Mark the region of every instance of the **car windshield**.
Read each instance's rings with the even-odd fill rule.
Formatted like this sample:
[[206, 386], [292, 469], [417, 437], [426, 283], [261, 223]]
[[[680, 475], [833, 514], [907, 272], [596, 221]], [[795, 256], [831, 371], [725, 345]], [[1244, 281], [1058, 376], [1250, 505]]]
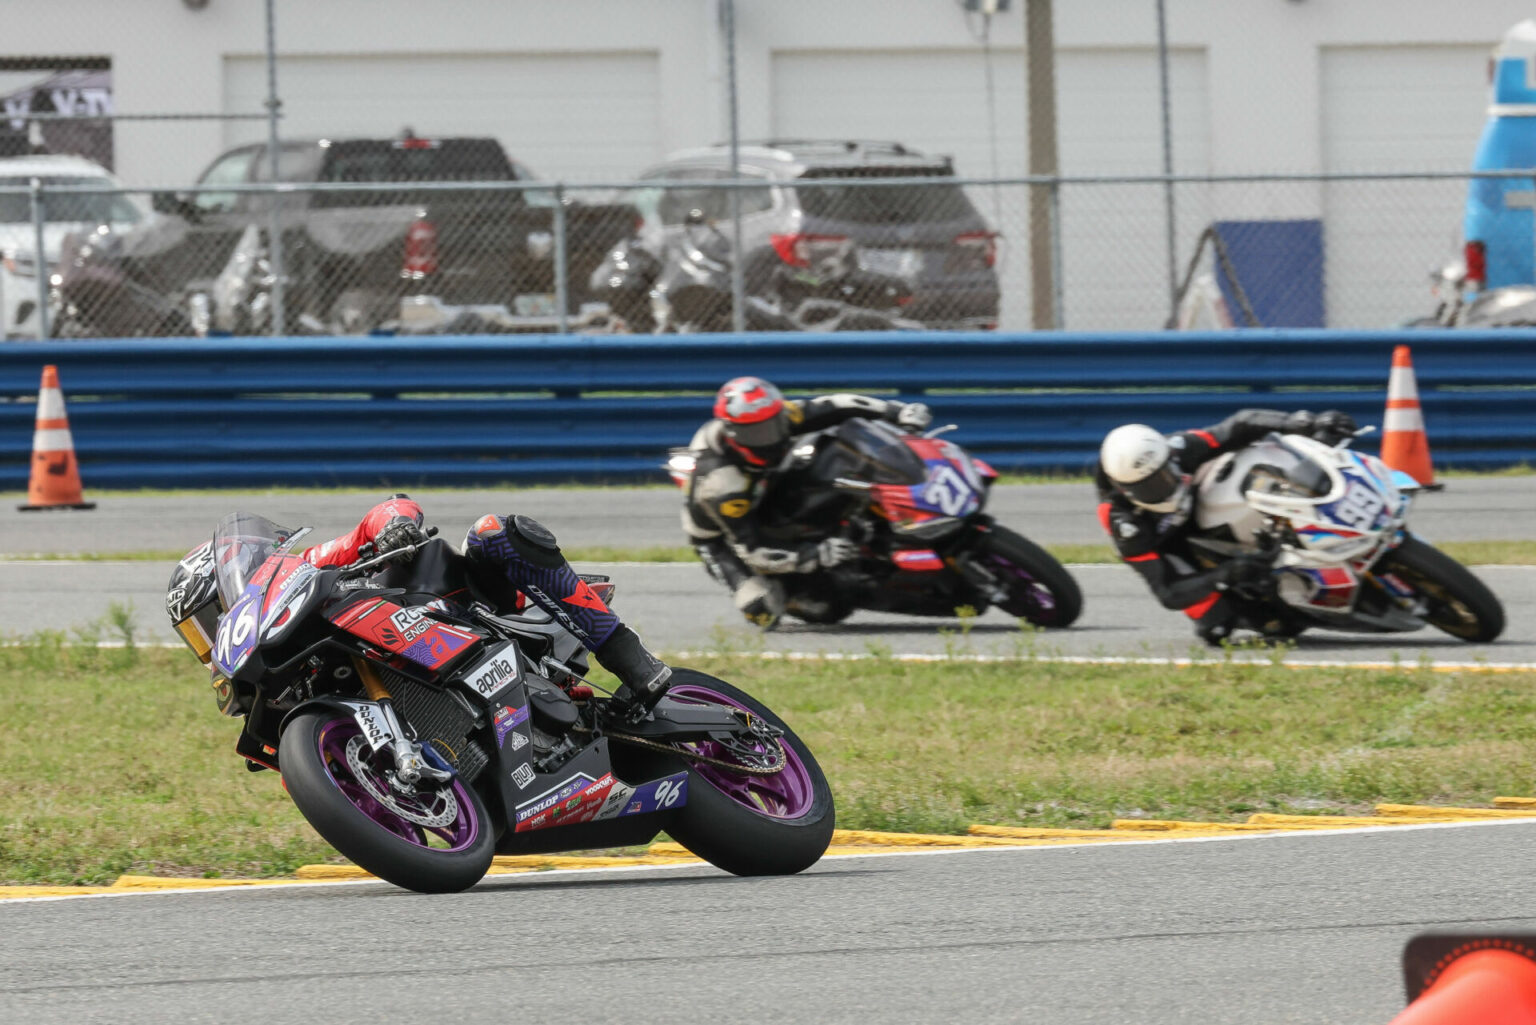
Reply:
[[895, 224], [940, 223], [970, 219], [979, 221], [979, 216], [959, 185], [936, 176], [934, 184], [880, 185], [839, 185], [839, 180], [925, 176], [920, 169], [861, 169], [845, 171], [807, 171], [799, 180], [796, 192], [805, 214], [812, 217], [863, 224]]
[[[48, 186], [97, 187], [110, 190], [120, 187], [105, 177], [38, 176], [44, 189], [43, 202], [44, 219], [48, 222], [106, 224], [136, 224], [143, 218], [140, 211], [124, 194], [107, 192], [48, 193]], [[33, 176], [11, 176], [0, 176], [0, 188], [23, 190], [0, 192], [0, 223], [29, 223], [33, 220], [30, 196], [25, 190], [29, 188]]]
[[237, 601], [262, 563], [284, 542], [294, 534], [292, 530], [279, 526], [256, 514], [238, 512], [227, 515], [219, 523], [214, 532], [214, 551], [217, 587], [223, 608], [228, 609]]
[[920, 483], [927, 477], [924, 462], [906, 444], [906, 435], [890, 425], [877, 421], [853, 418], [828, 433], [832, 440], [818, 456], [817, 471], [826, 478], [840, 477], [882, 484], [906, 485]]

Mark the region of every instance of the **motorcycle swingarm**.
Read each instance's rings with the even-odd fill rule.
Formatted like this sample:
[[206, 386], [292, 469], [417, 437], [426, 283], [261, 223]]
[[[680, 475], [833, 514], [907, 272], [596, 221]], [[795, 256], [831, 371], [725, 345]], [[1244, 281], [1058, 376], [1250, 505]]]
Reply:
[[664, 697], [654, 708], [650, 717], [637, 723], [625, 723], [621, 731], [627, 735], [660, 740], [694, 740], [707, 739], [711, 734], [740, 732], [746, 727], [736, 711], [717, 705], [708, 705], [679, 702]]

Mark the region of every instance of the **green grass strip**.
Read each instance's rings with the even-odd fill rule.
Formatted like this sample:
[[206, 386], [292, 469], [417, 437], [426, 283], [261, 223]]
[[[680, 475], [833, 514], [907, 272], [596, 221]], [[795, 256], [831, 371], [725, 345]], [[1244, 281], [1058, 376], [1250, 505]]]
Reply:
[[[833, 783], [842, 828], [957, 834], [973, 823], [1105, 828], [1116, 817], [1239, 822], [1254, 811], [1360, 814], [1379, 802], [1478, 805], [1502, 794], [1530, 794], [1536, 766], [1536, 673], [1446, 673], [1408, 665], [1390, 670], [1239, 665], [1222, 659], [1190, 667], [1061, 665], [1029, 658], [1036, 636], [1020, 633], [1014, 661], [910, 663], [879, 655], [859, 661], [769, 660], [749, 655], [705, 655], [689, 663], [733, 681], [777, 710], [811, 746]], [[123, 874], [218, 878], [281, 876], [304, 864], [341, 860], [304, 822], [270, 772], [250, 774], [231, 750], [240, 724], [217, 714], [205, 671], [183, 650], [93, 647], [92, 638], [132, 638], [130, 622], [118, 622], [0, 648], [0, 883], [106, 884]], [[970, 650], [971, 635], [950, 637], [957, 654]]]

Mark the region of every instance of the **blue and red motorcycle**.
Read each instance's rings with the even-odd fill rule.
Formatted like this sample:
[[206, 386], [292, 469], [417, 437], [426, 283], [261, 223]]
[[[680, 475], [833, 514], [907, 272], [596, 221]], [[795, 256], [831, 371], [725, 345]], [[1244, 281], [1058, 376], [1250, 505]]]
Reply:
[[[319, 568], [303, 560], [296, 545], [303, 535], [251, 514], [231, 514], [210, 541], [187, 555], [173, 576], [166, 606], [178, 629], [209, 669], [221, 712], [245, 720], [236, 748], [252, 769], [277, 769], [292, 800], [319, 834], [358, 865], [399, 886], [423, 892], [452, 892], [471, 886], [487, 872], [494, 856], [647, 844], [662, 830], [706, 861], [739, 875], [790, 874], [818, 861], [833, 835], [834, 805], [825, 776], [808, 748], [773, 711], [740, 689], [698, 671], [675, 668], [671, 689], [647, 715], [619, 705], [585, 680], [586, 652], [569, 631], [542, 611], [495, 612], [461, 555], [438, 538], [339, 568]], [[613, 589], [604, 577], [586, 577], [587, 584], [605, 601]], [[216, 567], [211, 580], [191, 570]]]
[[[959, 445], [940, 436], [948, 427], [917, 436], [883, 421], [853, 419], [802, 439], [771, 483], [758, 512], [765, 537], [788, 547], [836, 535], [859, 542], [862, 557], [826, 570], [783, 576], [789, 614], [811, 623], [837, 623], [858, 609], [918, 615], [953, 616], [963, 606], [980, 613], [992, 607], [1042, 627], [1066, 627], [1076, 620], [1082, 609], [1082, 593], [1072, 575], [1048, 552], [983, 512], [997, 472]], [[686, 488], [692, 456], [679, 449], [667, 466], [675, 481]]]

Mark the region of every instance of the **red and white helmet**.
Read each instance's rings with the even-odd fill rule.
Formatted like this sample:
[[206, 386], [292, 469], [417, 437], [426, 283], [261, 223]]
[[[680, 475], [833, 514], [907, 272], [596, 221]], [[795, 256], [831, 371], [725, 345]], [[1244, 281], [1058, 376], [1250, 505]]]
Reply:
[[723, 423], [726, 442], [754, 466], [769, 466], [777, 464], [787, 449], [790, 436], [790, 424], [783, 395], [773, 384], [757, 377], [745, 376], [727, 381], [717, 392], [713, 413]]

